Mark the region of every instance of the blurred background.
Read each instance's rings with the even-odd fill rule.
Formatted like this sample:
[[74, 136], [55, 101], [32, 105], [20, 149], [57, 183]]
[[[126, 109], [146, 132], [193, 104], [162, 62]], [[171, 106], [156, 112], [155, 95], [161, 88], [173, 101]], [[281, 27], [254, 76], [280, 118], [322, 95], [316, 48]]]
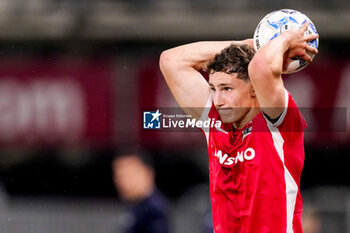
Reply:
[[285, 77], [285, 83], [298, 105], [304, 109], [309, 126], [305, 136], [306, 160], [301, 182], [305, 208], [304, 221], [305, 233], [350, 233], [350, 194], [349, 189], [350, 145], [350, 55], [350, 26], [350, 2], [343, 0], [304, 1], [300, 0], [216, 0], [73, 0], [0, 0], [0, 232], [53, 233], [120, 232], [130, 203], [122, 202], [113, 184], [111, 163], [116, 150], [130, 144], [149, 150], [153, 158], [157, 186], [169, 201], [170, 221], [170, 233], [184, 232], [201, 233], [210, 229], [210, 210], [206, 142], [201, 132], [162, 132], [142, 130], [142, 109], [156, 109], [160, 107], [177, 107], [159, 71], [158, 60], [163, 50], [185, 43], [201, 40], [236, 40], [252, 37], [257, 23], [270, 11], [283, 8], [296, 9], [306, 14], [315, 24], [320, 35], [319, 54], [311, 65], [302, 71]]

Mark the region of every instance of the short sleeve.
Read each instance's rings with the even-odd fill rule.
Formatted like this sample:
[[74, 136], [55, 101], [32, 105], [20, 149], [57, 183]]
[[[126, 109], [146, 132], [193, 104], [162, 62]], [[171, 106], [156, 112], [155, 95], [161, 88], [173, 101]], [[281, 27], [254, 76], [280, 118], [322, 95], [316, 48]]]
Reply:
[[204, 121], [208, 119], [209, 119], [209, 113], [213, 104], [212, 101], [212, 97], [210, 94], [209, 97], [203, 111], [201, 116], [199, 120]]
[[[210, 119], [210, 113], [213, 106], [212, 100], [212, 96], [210, 94], [209, 97], [207, 101], [206, 105], [203, 110], [202, 114], [199, 120], [203, 122]], [[204, 134], [206, 138], [207, 144], [209, 144], [209, 128], [205, 128], [203, 124], [203, 127], [200, 128], [203, 133]]]
[[284, 133], [291, 133], [289, 134], [288, 134], [290, 139], [292, 140], [293, 138], [297, 137], [302, 134], [307, 126], [307, 125], [305, 120], [298, 108], [290, 93], [286, 90], [285, 91], [286, 105], [280, 117], [277, 122], [273, 123], [271, 123], [265, 116], [265, 120], [267, 121], [268, 126], [279, 130], [279, 132]]

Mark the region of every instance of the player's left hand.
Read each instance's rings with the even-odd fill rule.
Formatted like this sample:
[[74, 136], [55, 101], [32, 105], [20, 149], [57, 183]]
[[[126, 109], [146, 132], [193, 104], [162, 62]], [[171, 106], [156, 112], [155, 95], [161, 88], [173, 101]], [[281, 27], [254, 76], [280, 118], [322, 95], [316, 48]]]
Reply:
[[306, 61], [307, 62], [311, 62], [313, 58], [309, 55], [311, 54], [317, 54], [318, 50], [307, 43], [319, 38], [319, 34], [306, 35], [305, 33], [307, 29], [309, 26], [309, 22], [307, 22], [299, 29], [289, 30], [284, 32], [283, 34], [286, 38], [289, 44], [288, 49], [285, 54], [285, 59], [290, 59], [294, 57], [299, 57]]

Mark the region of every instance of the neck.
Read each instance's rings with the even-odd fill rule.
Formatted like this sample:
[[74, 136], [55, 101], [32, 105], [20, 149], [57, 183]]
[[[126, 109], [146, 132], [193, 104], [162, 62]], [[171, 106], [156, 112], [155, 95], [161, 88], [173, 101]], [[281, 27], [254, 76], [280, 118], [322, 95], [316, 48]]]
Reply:
[[241, 120], [242, 121], [232, 123], [235, 129], [239, 129], [243, 127], [249, 122], [260, 112], [260, 108], [258, 103], [255, 103], [243, 117]]

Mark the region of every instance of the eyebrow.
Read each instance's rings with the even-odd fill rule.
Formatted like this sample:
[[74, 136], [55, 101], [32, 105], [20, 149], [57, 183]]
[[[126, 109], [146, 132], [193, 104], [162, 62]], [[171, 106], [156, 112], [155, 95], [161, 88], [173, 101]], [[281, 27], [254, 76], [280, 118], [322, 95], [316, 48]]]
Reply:
[[[228, 86], [232, 84], [227, 83], [221, 83], [217, 86], [219, 87], [224, 86]], [[209, 86], [215, 87], [214, 86], [212, 83], [209, 83]]]

